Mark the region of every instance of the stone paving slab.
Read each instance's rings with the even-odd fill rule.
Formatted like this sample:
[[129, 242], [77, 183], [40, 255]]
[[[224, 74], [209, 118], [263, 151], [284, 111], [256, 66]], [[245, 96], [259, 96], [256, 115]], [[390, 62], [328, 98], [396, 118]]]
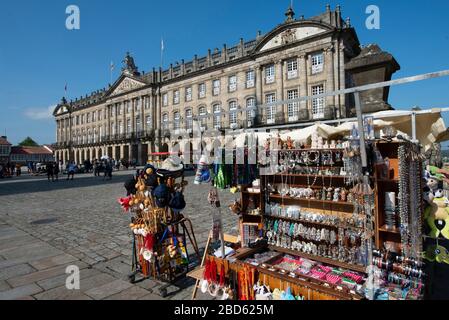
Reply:
[[89, 296], [85, 295], [82, 291], [78, 290], [69, 290], [64, 286], [53, 289], [49, 290], [48, 290], [39, 294], [34, 295], [34, 297], [38, 300], [92, 300]]
[[20, 264], [18, 265], [17, 265], [1, 269], [0, 270], [0, 280], [6, 280], [20, 276], [22, 276], [36, 271], [37, 270], [28, 264]]
[[119, 293], [110, 296], [105, 299], [106, 300], [137, 300], [146, 296], [150, 293], [149, 292], [137, 286], [133, 286], [127, 289], [126, 289]]
[[50, 257], [35, 261], [31, 261], [30, 264], [32, 266], [36, 269], [38, 270], [42, 270], [62, 265], [64, 265], [80, 260], [75, 257], [71, 255], [65, 254], [61, 254], [61, 255]]
[[120, 292], [133, 286], [131, 283], [123, 281], [124, 280], [115, 280], [113, 281], [108, 283], [102, 286], [98, 287], [96, 287], [85, 292], [86, 294], [94, 299], [98, 300], [103, 299], [115, 294], [120, 293]]
[[11, 288], [7, 282], [3, 280], [0, 280], [0, 292], [5, 291], [11, 289]]
[[[66, 275], [66, 266], [60, 266], [56, 267], [31, 273], [14, 278], [8, 279], [7, 283], [13, 287], [17, 287], [36, 282], [53, 277], [62, 275]], [[77, 265], [80, 269], [86, 268], [88, 265], [82, 262], [78, 262]]]
[[[61, 274], [63, 275], [53, 277], [38, 281], [37, 284], [45, 290], [48, 290], [63, 286], [66, 284], [67, 276], [67, 274]], [[89, 279], [94, 276], [101, 274], [101, 272], [95, 269], [92, 269], [87, 268], [80, 270], [80, 288], [86, 282], [82, 279]]]
[[12, 300], [20, 298], [27, 296], [31, 296], [39, 293], [43, 291], [44, 290], [37, 285], [33, 283], [27, 285], [18, 287], [8, 290], [1, 292], [0, 293], [0, 300]]

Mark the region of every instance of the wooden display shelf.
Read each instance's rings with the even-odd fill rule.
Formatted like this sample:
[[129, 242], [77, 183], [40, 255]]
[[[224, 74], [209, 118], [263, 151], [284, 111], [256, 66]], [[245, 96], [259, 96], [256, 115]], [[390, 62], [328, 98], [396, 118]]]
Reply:
[[[323, 223], [317, 222], [308, 221], [299, 219], [285, 217], [277, 216], [273, 216], [265, 214], [264, 217], [267, 219], [277, 219], [287, 221], [300, 223], [307, 224], [311, 224], [319, 226], [324, 227], [335, 229], [337, 229], [341, 227], [340, 225], [331, 225]], [[361, 229], [363, 228], [352, 226], [344, 226], [345, 229]]]
[[318, 149], [306, 148], [304, 149], [274, 149], [269, 151], [272, 152], [297, 152], [302, 151], [300, 152], [315, 151], [344, 151], [344, 149], [342, 148], [326, 148]]
[[380, 233], [381, 232], [395, 234], [400, 234], [400, 230], [398, 228], [392, 229], [389, 228], [385, 225], [379, 228]]
[[309, 278], [302, 275], [297, 275], [297, 277], [292, 277], [287, 274], [282, 274], [278, 272], [274, 271], [270, 271], [269, 268], [264, 268], [258, 265], [257, 269], [261, 277], [263, 278], [267, 275], [275, 279], [282, 280], [284, 282], [297, 285], [303, 287], [318, 291], [336, 298], [340, 300], [360, 300], [364, 298], [356, 294], [349, 294], [342, 290], [340, 291], [334, 289], [330, 286], [326, 286], [323, 284], [312, 282]]
[[259, 195], [262, 193], [260, 192], [252, 192], [245, 190], [240, 192], [243, 194], [255, 195]]
[[293, 197], [284, 196], [273, 194], [275, 195], [270, 195], [270, 198], [277, 199], [294, 201], [303, 202], [318, 203], [322, 203], [331, 205], [346, 206], [352, 207], [355, 205], [349, 202], [324, 200], [314, 199], [295, 198]]
[[268, 177], [273, 176], [277, 176], [282, 177], [280, 176], [299, 177], [303, 177], [307, 178], [308, 177], [313, 178], [318, 177], [316, 178], [333, 179], [343, 179], [348, 178], [348, 176], [334, 175], [328, 175], [308, 174], [298, 174], [280, 173], [274, 173], [270, 174], [266, 174], [261, 176], [266, 176]]
[[339, 267], [350, 270], [356, 271], [362, 273], [366, 273], [366, 268], [365, 266], [353, 265], [351, 264], [338, 261], [328, 258], [318, 256], [304, 253], [298, 251], [270, 245], [269, 248], [275, 251], [286, 253], [292, 255], [301, 257], [312, 260], [318, 261], [327, 264]]

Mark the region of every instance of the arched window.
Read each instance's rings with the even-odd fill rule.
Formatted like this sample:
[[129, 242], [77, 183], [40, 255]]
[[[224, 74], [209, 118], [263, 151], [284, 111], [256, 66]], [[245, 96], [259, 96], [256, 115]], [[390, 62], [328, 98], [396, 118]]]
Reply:
[[213, 121], [213, 125], [215, 129], [220, 129], [221, 127], [221, 106], [220, 104], [216, 104], [214, 105], [213, 106], [213, 114], [214, 112]]
[[235, 101], [231, 101], [229, 104], [229, 123], [231, 127], [237, 125], [237, 107], [238, 109], [237, 102]]

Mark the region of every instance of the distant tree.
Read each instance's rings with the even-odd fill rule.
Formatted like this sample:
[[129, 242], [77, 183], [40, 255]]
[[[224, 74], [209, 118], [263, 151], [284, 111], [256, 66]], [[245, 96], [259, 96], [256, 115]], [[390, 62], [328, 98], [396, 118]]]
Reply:
[[39, 146], [32, 138], [28, 137], [25, 139], [20, 143], [19, 142], [19, 146], [26, 146], [30, 147]]

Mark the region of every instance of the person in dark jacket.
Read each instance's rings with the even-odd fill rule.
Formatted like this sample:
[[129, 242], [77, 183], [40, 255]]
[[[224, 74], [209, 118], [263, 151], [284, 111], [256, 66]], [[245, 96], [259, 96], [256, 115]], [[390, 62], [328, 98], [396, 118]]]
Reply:
[[54, 168], [52, 163], [51, 162], [47, 162], [46, 165], [46, 171], [48, 180], [49, 182], [51, 178], [52, 181], [54, 181]]
[[55, 162], [53, 162], [53, 179], [56, 179], [52, 181], [58, 181], [60, 170], [58, 164]]

